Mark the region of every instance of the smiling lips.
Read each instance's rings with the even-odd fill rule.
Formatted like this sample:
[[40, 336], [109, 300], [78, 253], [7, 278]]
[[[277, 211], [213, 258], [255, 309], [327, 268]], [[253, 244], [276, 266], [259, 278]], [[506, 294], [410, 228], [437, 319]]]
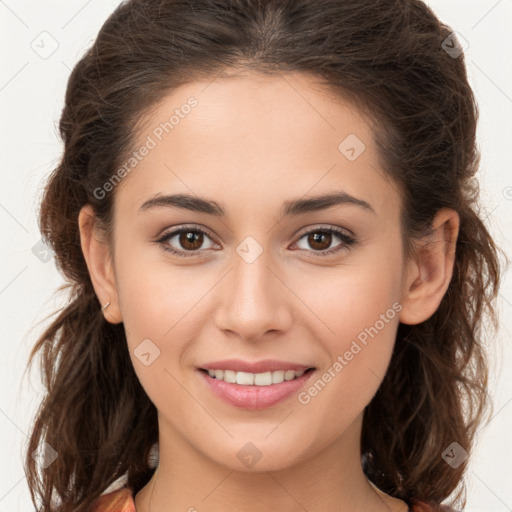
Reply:
[[267, 360], [251, 363], [233, 359], [214, 362], [204, 365], [199, 369], [209, 387], [218, 397], [231, 404], [244, 409], [260, 409], [268, 407], [284, 400], [299, 390], [309, 378], [314, 368], [310, 366], [297, 364], [274, 360]]

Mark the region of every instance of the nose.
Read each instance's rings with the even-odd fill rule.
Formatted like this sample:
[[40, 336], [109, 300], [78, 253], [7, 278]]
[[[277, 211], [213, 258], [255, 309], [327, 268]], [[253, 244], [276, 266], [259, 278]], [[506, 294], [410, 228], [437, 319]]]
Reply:
[[286, 285], [286, 278], [279, 273], [272, 262], [269, 252], [264, 250], [255, 260], [249, 263], [236, 253], [233, 257], [233, 267], [226, 277], [222, 281], [222, 286], [218, 289], [219, 305], [215, 311], [215, 320], [218, 328], [237, 336], [247, 341], [256, 341], [265, 337], [267, 332], [277, 336], [287, 331], [293, 323], [293, 294]]

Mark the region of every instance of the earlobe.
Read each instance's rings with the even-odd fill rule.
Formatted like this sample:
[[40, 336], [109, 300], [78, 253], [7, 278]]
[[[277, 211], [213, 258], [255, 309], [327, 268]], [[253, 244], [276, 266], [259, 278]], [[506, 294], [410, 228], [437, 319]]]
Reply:
[[441, 301], [447, 290], [451, 280], [455, 261], [456, 245], [460, 221], [458, 213], [454, 210], [448, 209], [442, 209], [437, 213], [432, 224], [432, 234], [417, 242], [416, 257], [414, 262], [409, 262], [409, 266], [402, 295], [402, 310], [399, 317], [400, 322], [411, 325], [419, 324], [432, 316], [437, 310]]
[[99, 308], [107, 321], [113, 324], [117, 324], [122, 322], [122, 316], [119, 308], [117, 291], [113, 267], [112, 257], [109, 246], [105, 241], [101, 240], [95, 228], [95, 216], [94, 211], [91, 205], [87, 203], [80, 211], [78, 219], [82, 252], [87, 265], [92, 284], [99, 301]]

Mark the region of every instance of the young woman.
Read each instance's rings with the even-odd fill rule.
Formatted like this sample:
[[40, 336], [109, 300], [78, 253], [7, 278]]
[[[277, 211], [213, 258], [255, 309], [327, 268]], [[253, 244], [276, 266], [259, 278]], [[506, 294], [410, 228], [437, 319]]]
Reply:
[[[479, 331], [486, 312], [497, 323], [493, 307], [500, 281], [497, 247], [478, 213], [476, 127], [477, 109], [460, 51], [452, 32], [420, 0], [132, 0], [122, 3], [104, 24], [93, 46], [76, 65], [70, 77], [60, 127], [65, 146], [62, 160], [48, 181], [40, 212], [40, 227], [69, 283], [70, 300], [34, 347], [30, 360], [40, 352], [47, 394], [39, 410], [27, 450], [26, 469], [33, 500], [41, 511], [177, 512], [182, 511], [417, 511], [444, 510], [441, 503], [451, 496], [455, 507], [464, 503], [463, 477], [474, 434], [485, 410], [487, 369]], [[43, 459], [30, 456], [43, 445]]]

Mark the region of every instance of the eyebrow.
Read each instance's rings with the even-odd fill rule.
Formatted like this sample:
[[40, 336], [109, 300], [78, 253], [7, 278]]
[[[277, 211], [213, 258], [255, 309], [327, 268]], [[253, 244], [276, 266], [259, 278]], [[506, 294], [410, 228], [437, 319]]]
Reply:
[[[281, 216], [295, 216], [327, 209], [339, 205], [354, 205], [374, 214], [376, 213], [370, 204], [343, 191], [285, 201], [281, 210]], [[157, 194], [144, 202], [139, 209], [139, 214], [154, 208], [169, 207], [175, 207], [185, 209], [218, 217], [226, 217], [226, 210], [220, 205], [214, 201], [186, 194], [165, 195]]]

